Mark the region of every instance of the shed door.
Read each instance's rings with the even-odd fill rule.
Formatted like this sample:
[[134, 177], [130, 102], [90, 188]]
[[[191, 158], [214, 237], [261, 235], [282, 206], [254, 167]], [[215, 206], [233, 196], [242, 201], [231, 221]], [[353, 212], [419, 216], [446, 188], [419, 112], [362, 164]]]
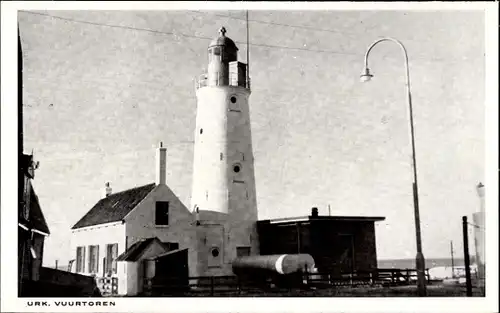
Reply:
[[180, 250], [171, 254], [161, 257], [156, 260], [155, 269], [155, 277], [161, 279], [176, 280], [179, 282], [187, 283], [188, 275], [188, 249]]
[[351, 273], [354, 269], [354, 245], [353, 236], [349, 234], [340, 234], [337, 238], [335, 247], [336, 257], [336, 261], [338, 269], [343, 273]]

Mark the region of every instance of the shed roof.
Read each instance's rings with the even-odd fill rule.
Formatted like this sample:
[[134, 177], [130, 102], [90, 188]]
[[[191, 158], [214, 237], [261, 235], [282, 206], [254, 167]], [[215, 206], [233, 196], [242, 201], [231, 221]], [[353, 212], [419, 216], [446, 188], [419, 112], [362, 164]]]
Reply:
[[96, 225], [120, 221], [130, 212], [153, 190], [156, 185], [155, 182], [147, 185], [137, 187], [116, 193], [114, 193], [98, 201], [91, 210], [78, 221], [72, 228], [73, 229]]
[[149, 260], [156, 260], [165, 257], [181, 252], [188, 250], [188, 248], [183, 248], [185, 249], [179, 249], [168, 251], [166, 252], [153, 257], [149, 258]]
[[119, 256], [118, 256], [116, 260], [119, 261], [127, 261], [134, 262], [138, 260], [143, 254], [149, 246], [155, 242], [159, 244], [167, 250], [168, 250], [168, 246], [163, 243], [156, 237], [154, 237], [150, 238], [144, 239], [135, 243], [131, 246], [123, 253]]
[[308, 222], [313, 221], [337, 221], [370, 222], [374, 222], [381, 221], [385, 220], [385, 217], [375, 216], [314, 216], [316, 217], [310, 216], [299, 216], [297, 217], [282, 218], [263, 220], [259, 221], [259, 223], [283, 224], [288, 223]]

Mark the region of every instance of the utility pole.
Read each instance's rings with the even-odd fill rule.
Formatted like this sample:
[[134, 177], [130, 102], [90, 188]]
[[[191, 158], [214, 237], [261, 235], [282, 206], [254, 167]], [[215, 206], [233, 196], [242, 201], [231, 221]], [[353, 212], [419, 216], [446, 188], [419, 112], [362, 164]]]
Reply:
[[331, 211], [330, 204], [328, 204], [328, 211], [330, 217], [331, 215]]
[[452, 278], [456, 277], [455, 276], [454, 269], [454, 256], [453, 252], [454, 254], [453, 247], [453, 241], [450, 241], [451, 258], [451, 262], [452, 274]]
[[369, 71], [368, 62], [368, 56], [373, 47], [381, 42], [388, 41], [398, 45], [403, 53], [406, 76], [406, 82], [405, 86], [406, 96], [406, 100], [408, 107], [409, 136], [412, 152], [411, 159], [413, 179], [412, 187], [413, 191], [413, 204], [415, 224], [416, 253], [415, 260], [416, 262], [417, 276], [418, 296], [426, 296], [426, 281], [425, 258], [423, 254], [421, 235], [421, 227], [419, 203], [418, 191], [417, 174], [415, 138], [414, 131], [413, 109], [410, 82], [410, 76], [408, 55], [405, 46], [398, 40], [390, 37], [386, 37], [377, 40], [367, 48], [364, 60], [364, 68], [360, 77], [362, 82], [370, 81], [373, 76]]
[[472, 285], [471, 280], [470, 265], [468, 235], [468, 227], [467, 216], [462, 216], [463, 235], [464, 257], [465, 268], [466, 280], [466, 293], [467, 297], [472, 297]]

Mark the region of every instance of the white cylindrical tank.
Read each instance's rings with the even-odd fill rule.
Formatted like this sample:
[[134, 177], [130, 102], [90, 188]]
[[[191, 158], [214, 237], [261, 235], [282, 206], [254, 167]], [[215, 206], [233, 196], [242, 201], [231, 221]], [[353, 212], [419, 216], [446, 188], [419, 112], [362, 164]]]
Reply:
[[313, 257], [308, 254], [283, 254], [281, 255], [265, 255], [241, 257], [234, 260], [232, 265], [234, 273], [240, 273], [246, 270], [268, 270], [282, 274], [289, 274], [301, 271], [314, 272], [315, 264]]

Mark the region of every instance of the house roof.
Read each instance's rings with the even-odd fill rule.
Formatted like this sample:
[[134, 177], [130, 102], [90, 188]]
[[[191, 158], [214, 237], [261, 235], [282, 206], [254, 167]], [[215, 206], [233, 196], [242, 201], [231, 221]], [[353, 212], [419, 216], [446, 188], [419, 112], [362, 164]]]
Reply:
[[73, 229], [113, 222], [120, 221], [140, 203], [153, 189], [156, 185], [152, 183], [147, 185], [137, 187], [116, 193], [114, 193], [98, 201], [91, 210], [78, 221], [72, 228]]
[[29, 183], [30, 187], [30, 211], [29, 221], [30, 227], [46, 234], [50, 234], [50, 232], [44, 216], [39, 203], [38, 197], [35, 192], [31, 183]]
[[155, 241], [167, 250], [168, 250], [168, 246], [163, 243], [156, 237], [154, 237], [150, 238], [144, 239], [135, 243], [131, 246], [123, 253], [119, 256], [118, 256], [116, 260], [119, 261], [129, 261], [134, 262], [138, 260], [142, 255], [147, 248]]
[[20, 158], [20, 162], [19, 166], [21, 170], [24, 175], [28, 176], [28, 178], [34, 178], [33, 158], [33, 155], [22, 154]]

